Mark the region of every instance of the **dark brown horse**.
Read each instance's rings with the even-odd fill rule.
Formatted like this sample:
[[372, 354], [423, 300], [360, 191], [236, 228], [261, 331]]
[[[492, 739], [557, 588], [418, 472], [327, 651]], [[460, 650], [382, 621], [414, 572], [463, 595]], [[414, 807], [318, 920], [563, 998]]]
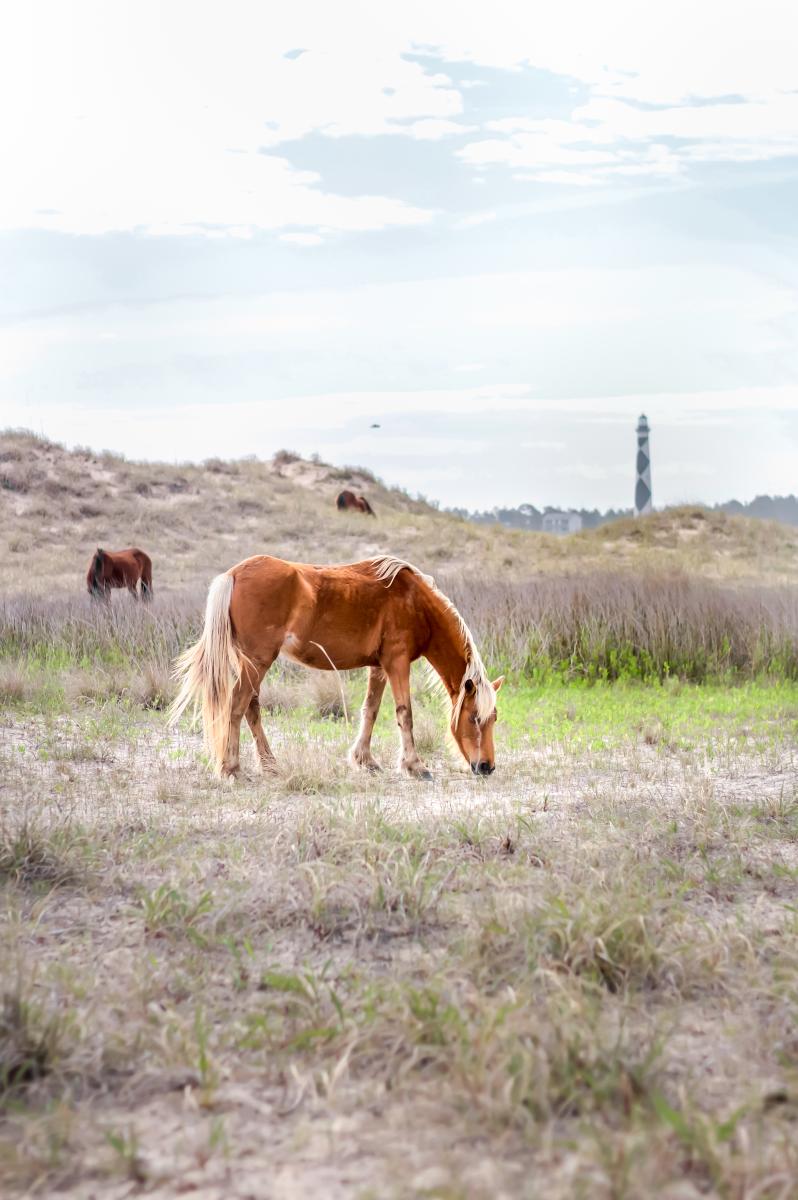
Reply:
[[137, 586], [140, 581], [140, 598], [145, 601], [152, 598], [152, 565], [149, 556], [138, 548], [131, 548], [116, 552], [110, 552], [97, 548], [87, 574], [87, 590], [94, 599], [110, 602], [110, 593], [113, 588], [127, 588], [134, 597], [138, 597]]
[[366, 498], [362, 495], [358, 496], [350, 490], [343, 490], [338, 495], [336, 501], [337, 508], [341, 511], [348, 510], [358, 511], [365, 514], [377, 516]]
[[496, 696], [503, 679], [490, 682], [469, 630], [451, 602], [434, 585], [432, 580], [404, 561], [388, 555], [345, 566], [320, 567], [283, 561], [269, 556], [255, 556], [213, 579], [209, 589], [203, 632], [199, 641], [179, 658], [176, 675], [182, 685], [170, 712], [172, 725], [192, 702], [201, 705], [206, 746], [218, 774], [230, 777], [239, 774], [240, 725], [245, 715], [253, 735], [262, 769], [270, 769], [275, 762], [261, 723], [258, 695], [263, 677], [279, 654], [318, 670], [368, 668], [368, 684], [359, 735], [349, 754], [354, 766], [377, 769], [371, 750], [371, 736], [387, 681], [392, 688], [401, 738], [400, 768], [416, 778], [431, 778], [414, 744], [410, 689], [410, 663], [424, 655], [439, 678], [450, 701], [450, 729], [457, 746], [475, 774], [488, 775], [494, 771], [493, 729], [496, 719]]

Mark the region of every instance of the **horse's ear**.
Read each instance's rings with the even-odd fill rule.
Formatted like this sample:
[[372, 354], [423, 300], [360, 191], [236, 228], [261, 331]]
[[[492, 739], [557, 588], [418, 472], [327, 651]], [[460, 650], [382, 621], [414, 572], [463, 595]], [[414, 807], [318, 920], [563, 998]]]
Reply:
[[464, 681], [464, 691], [465, 695], [470, 696], [475, 692], [476, 688], [473, 680], [469, 678]]
[[492, 686], [495, 692], [498, 693], [504, 683], [505, 677], [502, 675], [492, 682]]

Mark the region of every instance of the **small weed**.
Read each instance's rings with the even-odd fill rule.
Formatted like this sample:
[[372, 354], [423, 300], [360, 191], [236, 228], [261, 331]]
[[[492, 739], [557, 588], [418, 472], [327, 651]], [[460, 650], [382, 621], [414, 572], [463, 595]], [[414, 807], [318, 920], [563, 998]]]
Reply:
[[134, 1130], [130, 1129], [127, 1133], [114, 1130], [105, 1130], [105, 1140], [116, 1156], [119, 1165], [124, 1175], [136, 1183], [141, 1184], [146, 1183], [147, 1175], [141, 1155], [138, 1138]]
[[0, 663], [0, 708], [22, 705], [28, 701], [33, 693], [31, 678], [23, 663], [11, 661]]
[[45, 885], [53, 887], [77, 882], [85, 866], [86, 844], [83, 835], [69, 826], [46, 828], [25, 815], [18, 823], [5, 818], [0, 821], [0, 881], [6, 879], [22, 885], [31, 886]]
[[141, 892], [139, 899], [146, 932], [153, 937], [183, 935], [202, 947], [207, 941], [198, 926], [213, 908], [213, 894], [209, 891], [204, 891], [196, 898], [189, 897], [180, 887], [164, 883], [149, 892]]
[[26, 997], [19, 986], [16, 991], [3, 993], [0, 1011], [0, 1101], [4, 1101], [23, 1087], [51, 1073], [63, 1057], [70, 1027], [69, 1016], [62, 1013], [47, 1013], [37, 1004]]

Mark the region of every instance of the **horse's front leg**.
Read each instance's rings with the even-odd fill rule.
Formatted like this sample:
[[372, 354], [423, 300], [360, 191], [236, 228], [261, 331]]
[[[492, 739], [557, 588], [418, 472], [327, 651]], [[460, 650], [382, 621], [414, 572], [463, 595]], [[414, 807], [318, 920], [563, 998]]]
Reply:
[[379, 667], [369, 667], [367, 691], [361, 710], [361, 724], [357, 739], [349, 753], [350, 762], [355, 766], [374, 771], [380, 770], [379, 765], [374, 758], [371, 751], [371, 737], [387, 681], [384, 671]]
[[400, 661], [385, 667], [395, 700], [397, 721], [401, 735], [401, 744], [400, 769], [418, 779], [431, 780], [432, 776], [418, 754], [413, 737], [413, 727], [410, 691], [410, 665], [408, 661]]

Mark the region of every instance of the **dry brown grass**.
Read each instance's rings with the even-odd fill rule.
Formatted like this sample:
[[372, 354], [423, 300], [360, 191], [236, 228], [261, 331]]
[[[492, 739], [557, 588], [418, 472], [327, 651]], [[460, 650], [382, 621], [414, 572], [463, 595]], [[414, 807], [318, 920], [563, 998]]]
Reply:
[[[793, 588], [726, 585], [679, 576], [614, 576], [596, 572], [589, 576], [537, 577], [524, 582], [476, 582], [467, 574], [439, 580], [465, 617], [488, 665], [532, 676], [595, 680], [675, 678], [699, 682], [712, 678], [798, 678], [798, 592]], [[0, 603], [0, 706], [26, 703], [38, 686], [63, 687], [74, 700], [124, 696], [151, 707], [166, 707], [175, 692], [170, 670], [175, 657], [197, 638], [203, 619], [204, 595], [200, 589], [160, 596], [157, 603], [142, 606], [126, 599], [107, 607], [93, 604], [88, 597], [14, 598]], [[348, 675], [305, 671], [278, 663], [265, 679], [261, 700], [266, 708], [287, 711], [309, 701], [320, 716], [353, 719], [355, 704]]]

